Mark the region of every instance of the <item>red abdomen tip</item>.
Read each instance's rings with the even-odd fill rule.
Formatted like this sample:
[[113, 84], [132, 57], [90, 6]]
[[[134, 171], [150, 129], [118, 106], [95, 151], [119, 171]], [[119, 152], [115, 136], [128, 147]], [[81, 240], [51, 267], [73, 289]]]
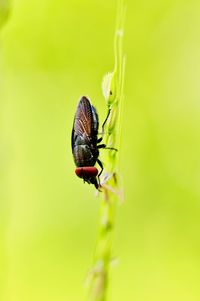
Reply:
[[76, 175], [81, 178], [96, 177], [98, 175], [98, 171], [96, 167], [92, 166], [89, 166], [85, 167], [77, 167], [75, 170]]

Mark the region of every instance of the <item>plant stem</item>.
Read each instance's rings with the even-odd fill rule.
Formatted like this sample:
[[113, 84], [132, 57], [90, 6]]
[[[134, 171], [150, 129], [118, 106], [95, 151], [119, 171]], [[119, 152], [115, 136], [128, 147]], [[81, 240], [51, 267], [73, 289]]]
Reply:
[[123, 4], [123, 0], [120, 0], [118, 5], [117, 22], [115, 33], [114, 46], [114, 56], [115, 60], [114, 65], [114, 69], [112, 73], [108, 73], [104, 78], [102, 86], [103, 86], [103, 93], [107, 103], [108, 109], [110, 109], [111, 113], [105, 127], [105, 144], [109, 147], [116, 147], [118, 151], [110, 150], [105, 151], [103, 159], [105, 170], [101, 178], [103, 196], [100, 203], [98, 234], [94, 257], [94, 266], [91, 272], [91, 276], [89, 298], [90, 301], [105, 301], [107, 296], [108, 280], [109, 276], [110, 264], [112, 260], [112, 254], [113, 234], [115, 218], [115, 214], [117, 202], [120, 195], [118, 173], [118, 157], [120, 140], [120, 123], [121, 107], [123, 98], [125, 59], [122, 46], [123, 42], [123, 29], [125, 14], [125, 8]]

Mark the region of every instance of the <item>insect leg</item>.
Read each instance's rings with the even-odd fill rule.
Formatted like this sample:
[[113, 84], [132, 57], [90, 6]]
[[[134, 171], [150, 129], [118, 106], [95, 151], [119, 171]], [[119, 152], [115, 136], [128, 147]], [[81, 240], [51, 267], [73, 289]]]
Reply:
[[98, 150], [100, 148], [106, 148], [106, 144], [99, 144], [101, 145], [97, 145]]
[[112, 150], [119, 151], [117, 149], [112, 147], [108, 147], [104, 144], [101, 144], [97, 146], [98, 150], [100, 148]]
[[109, 109], [105, 120], [104, 121], [102, 125], [102, 137], [104, 134], [104, 128], [107, 121], [109, 117], [111, 110], [112, 109]]
[[[99, 178], [102, 173], [104, 168], [102, 162], [98, 159], [97, 158], [97, 163], [98, 163], [101, 169], [100, 173], [98, 175], [98, 180]], [[99, 180], [99, 182], [100, 182], [100, 181]]]
[[[99, 190], [100, 182], [98, 178], [98, 182], [97, 181], [96, 179], [95, 182], [93, 183], [96, 189], [99, 191], [101, 191]], [[99, 183], [98, 182], [99, 182]]]
[[98, 143], [102, 141], [104, 134], [104, 128], [107, 121], [109, 117], [111, 110], [112, 109], [109, 109], [105, 120], [104, 121], [102, 125], [102, 132], [101, 133], [102, 137], [98, 139], [97, 143], [98, 141]]

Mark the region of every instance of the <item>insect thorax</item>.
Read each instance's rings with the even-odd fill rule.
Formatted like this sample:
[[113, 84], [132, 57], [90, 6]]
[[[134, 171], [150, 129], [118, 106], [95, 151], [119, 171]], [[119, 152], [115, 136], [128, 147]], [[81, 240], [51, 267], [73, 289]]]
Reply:
[[78, 145], [74, 146], [73, 150], [74, 160], [77, 167], [92, 166], [94, 166], [97, 160], [99, 152], [98, 151], [98, 150], [86, 144], [81, 144], [83, 145]]

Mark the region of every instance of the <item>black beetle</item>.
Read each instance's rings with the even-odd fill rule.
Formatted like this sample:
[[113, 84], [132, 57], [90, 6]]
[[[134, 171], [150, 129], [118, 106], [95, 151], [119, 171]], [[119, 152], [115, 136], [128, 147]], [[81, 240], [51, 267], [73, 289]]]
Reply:
[[[110, 114], [110, 109], [102, 126], [102, 137], [98, 139], [98, 129], [99, 125], [98, 116], [96, 110], [87, 97], [83, 96], [80, 100], [78, 104], [74, 120], [71, 139], [73, 158], [74, 156], [74, 161], [77, 166], [75, 170], [76, 175], [82, 179], [89, 184], [93, 184], [98, 190], [100, 186], [100, 182], [99, 178], [103, 170], [103, 166], [102, 162], [98, 159], [99, 155], [99, 148], [106, 148], [106, 144], [100, 144], [103, 138], [104, 130], [104, 126]], [[97, 162], [101, 169], [98, 174], [98, 169], [94, 166]], [[107, 148], [110, 149], [115, 149], [113, 148]]]

